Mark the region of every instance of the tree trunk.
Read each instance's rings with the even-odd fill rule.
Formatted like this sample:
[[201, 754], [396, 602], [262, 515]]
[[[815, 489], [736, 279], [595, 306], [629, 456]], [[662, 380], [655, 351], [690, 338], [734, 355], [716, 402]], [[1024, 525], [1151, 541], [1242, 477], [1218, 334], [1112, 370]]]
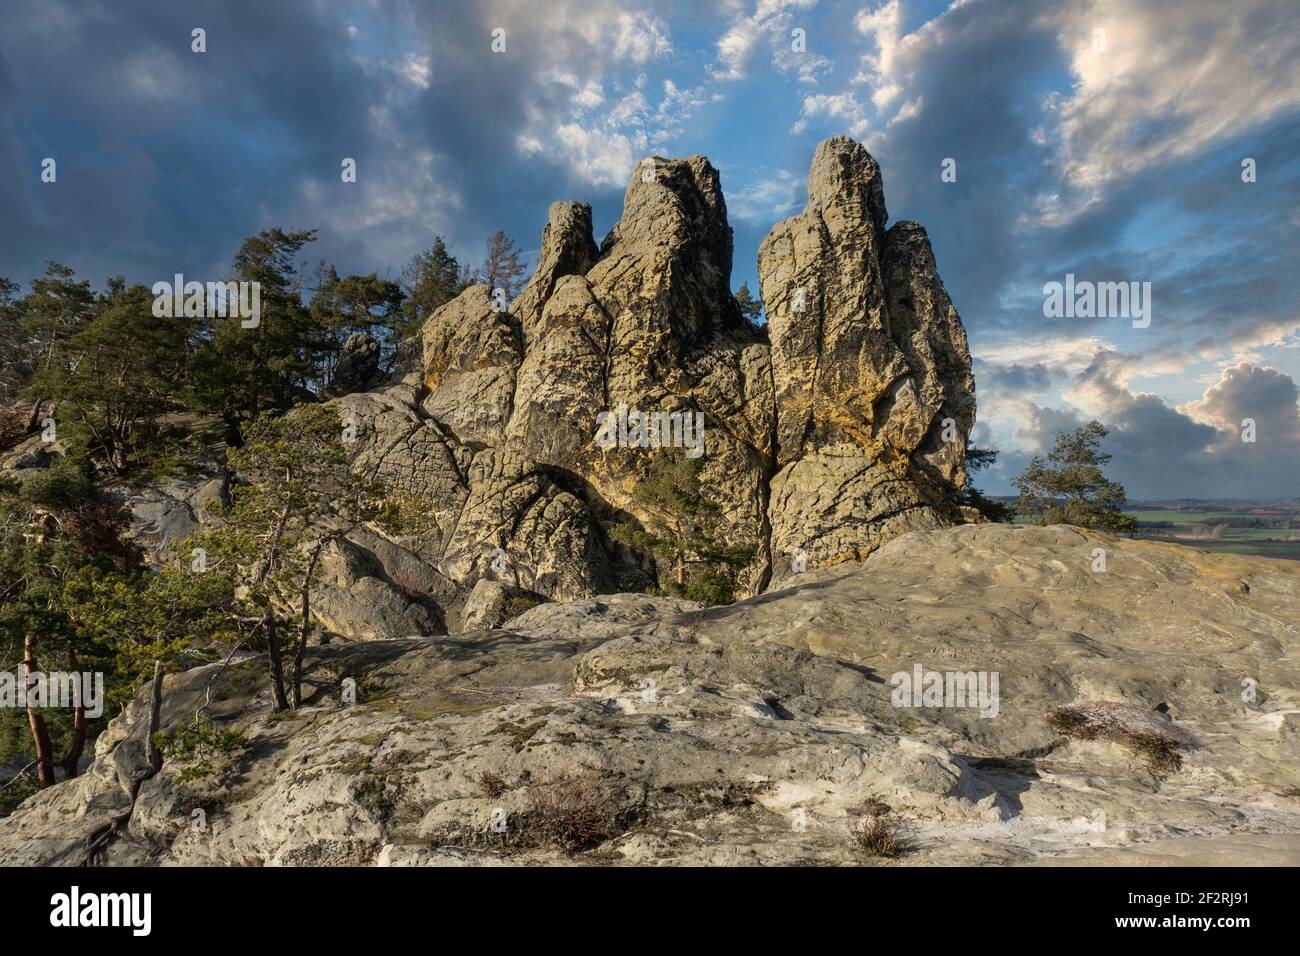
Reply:
[[674, 575], [675, 581], [679, 588], [684, 587], [685, 583], [686, 555], [683, 543], [684, 538], [681, 522], [674, 522], [673, 529], [674, 539]]
[[[32, 705], [30, 695], [32, 687], [31, 678], [39, 669], [35, 656], [34, 638], [29, 634], [24, 637], [24, 675], [27, 693], [27, 712], [35, 749], [39, 781], [44, 786], [52, 785], [56, 782], [54, 760], [49, 732], [43, 716]], [[40, 701], [43, 706], [46, 701]]]
[[[282, 656], [270, 596], [263, 596], [264, 612], [261, 625], [265, 627], [268, 646], [268, 672], [271, 680], [274, 712], [281, 712], [288, 709], [288, 702], [286, 697]], [[282, 537], [289, 511], [287, 505], [280, 513], [272, 535], [271, 548], [254, 575], [249, 590], [255, 595], [271, 571]]]
[[331, 538], [326, 538], [318, 543], [313, 549], [303, 578], [302, 593], [301, 625], [292, 665], [292, 707], [297, 710], [302, 704], [301, 684], [302, 667], [310, 630], [310, 604], [311, 584], [319, 558], [324, 548]]
[[45, 400], [39, 398], [34, 400], [28, 420], [26, 431], [29, 433], [36, 430], [37, 424], [40, 420], [40, 412]]
[[268, 645], [268, 671], [270, 677], [274, 712], [282, 712], [289, 709], [285, 689], [282, 656], [273, 612], [269, 606], [265, 609], [264, 625], [266, 630]]
[[162, 697], [162, 681], [163, 675], [161, 661], [156, 661], [151, 691], [151, 702], [149, 718], [149, 726], [146, 744], [146, 759], [150, 772], [149, 776], [156, 775], [162, 767], [163, 755], [155, 739], [160, 729], [160, 721]]
[[[84, 752], [87, 734], [85, 705], [83, 701], [74, 708], [72, 735], [72, 740], [69, 750], [62, 763], [65, 774], [65, 779], [71, 779], [78, 776], [80, 760]], [[70, 671], [75, 675], [78, 670], [77, 654], [73, 650], [70, 654]]]

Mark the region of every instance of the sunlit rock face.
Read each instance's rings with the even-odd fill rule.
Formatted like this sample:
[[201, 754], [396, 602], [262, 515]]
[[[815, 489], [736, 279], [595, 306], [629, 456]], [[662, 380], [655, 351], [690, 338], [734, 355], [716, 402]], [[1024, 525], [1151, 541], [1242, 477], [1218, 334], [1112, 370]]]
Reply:
[[[430, 315], [421, 333], [422, 365], [399, 384], [342, 399], [371, 424], [358, 430], [356, 465], [419, 495], [429, 526], [399, 543], [466, 594], [483, 578], [546, 598], [565, 600], [647, 585], [646, 559], [609, 541], [611, 522], [649, 519], [633, 492], [669, 436], [693, 442], [684, 452], [701, 458], [704, 493], [720, 506], [728, 540], [754, 548], [754, 560], [737, 575], [738, 594], [755, 594], [790, 575], [793, 555], [805, 569], [861, 559], [900, 533], [958, 523], [965, 440], [975, 420], [974, 386], [964, 330], [940, 280], [924, 229], [907, 221], [889, 228], [879, 166], [860, 144], [839, 136], [820, 144], [812, 161], [806, 210], [776, 225], [760, 247], [758, 267], [768, 326], [754, 328], [741, 315], [731, 290], [732, 238], [719, 173], [704, 157], [646, 159], [633, 171], [620, 220], [598, 246], [587, 204], [561, 201], [551, 205], [536, 272], [511, 304], [485, 286], [474, 286]], [[598, 441], [605, 417], [642, 414], [703, 425], [702, 434], [673, 432], [614, 443]]]

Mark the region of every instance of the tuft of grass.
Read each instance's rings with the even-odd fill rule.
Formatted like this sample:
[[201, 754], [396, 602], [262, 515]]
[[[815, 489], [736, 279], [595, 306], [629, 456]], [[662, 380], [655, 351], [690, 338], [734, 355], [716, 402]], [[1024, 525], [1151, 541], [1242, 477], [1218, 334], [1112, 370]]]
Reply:
[[1055, 708], [1047, 716], [1048, 724], [1060, 735], [1070, 739], [1090, 741], [1101, 740], [1113, 742], [1146, 759], [1153, 771], [1161, 777], [1180, 771], [1183, 762], [1182, 751], [1194, 747], [1196, 742], [1190, 736], [1154, 713], [1127, 705], [1098, 702], [1088, 702]]
[[869, 856], [892, 859], [901, 856], [906, 849], [894, 820], [888, 815], [889, 811], [886, 807], [884, 813], [870, 813], [851, 826], [850, 831], [857, 848]]
[[486, 797], [494, 799], [503, 794], [508, 788], [504, 779], [496, 773], [489, 771], [485, 771], [478, 777], [478, 783], [481, 791]]
[[523, 595], [515, 595], [503, 599], [500, 609], [501, 619], [503, 623], [521, 615], [526, 612], [545, 603], [542, 599]]

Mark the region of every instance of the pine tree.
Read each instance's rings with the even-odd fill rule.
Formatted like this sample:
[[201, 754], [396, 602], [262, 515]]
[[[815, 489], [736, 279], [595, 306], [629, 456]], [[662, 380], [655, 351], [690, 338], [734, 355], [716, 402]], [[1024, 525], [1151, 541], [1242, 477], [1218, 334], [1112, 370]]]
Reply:
[[442, 237], [436, 235], [430, 248], [413, 256], [402, 270], [401, 286], [406, 296], [403, 306], [404, 324], [393, 331], [399, 340], [416, 334], [432, 312], [459, 294], [467, 283], [462, 278], [462, 266], [450, 253]]
[[1101, 470], [1113, 457], [1100, 451], [1100, 444], [1109, 432], [1098, 421], [1092, 421], [1075, 431], [1057, 434], [1052, 452], [1044, 459], [1039, 455], [1031, 459], [1022, 475], [1015, 480], [1020, 496], [1017, 511], [1039, 525], [1066, 523], [1092, 529], [1120, 532], [1131, 532], [1136, 526], [1136, 518], [1119, 510], [1127, 499], [1122, 485], [1106, 479]]
[[81, 323], [59, 346], [59, 360], [35, 373], [32, 389], [55, 403], [59, 427], [70, 430], [72, 439], [92, 450], [116, 475], [125, 474], [160, 433], [158, 416], [180, 409], [190, 350], [187, 326], [195, 320], [155, 317], [152, 313], [153, 295], [142, 284], [126, 289], [122, 280], [111, 280], [94, 315]]
[[332, 381], [334, 368], [349, 334], [358, 333], [370, 335], [389, 353], [397, 346], [404, 321], [402, 306], [405, 294], [399, 283], [381, 278], [377, 274], [355, 275], [339, 278], [332, 266], [323, 271], [318, 269], [318, 284], [308, 309], [320, 332], [322, 343], [322, 368], [320, 379], [324, 382]]
[[761, 301], [753, 296], [748, 287], [747, 282], [743, 282], [735, 294], [736, 301], [742, 315], [751, 325], [758, 326], [763, 315], [763, 305]]
[[314, 229], [286, 233], [276, 227], [246, 240], [234, 259], [234, 279], [260, 283], [261, 313], [257, 327], [246, 327], [240, 318], [207, 319], [204, 339], [193, 364], [191, 403], [198, 411], [219, 414], [226, 425], [227, 439], [233, 446], [242, 443], [242, 428], [266, 412], [287, 410], [297, 401], [312, 397], [308, 385], [317, 378], [316, 351], [320, 346], [319, 331], [300, 297], [297, 257], [302, 247], [316, 238]]
[[[95, 306], [95, 299], [88, 280], [76, 280], [72, 269], [53, 261], [48, 261], [45, 275], [33, 281], [30, 292], [18, 305], [21, 311], [21, 334], [27, 349], [30, 364], [34, 372], [48, 372], [62, 361], [61, 349], [64, 343], [90, 316]], [[27, 396], [31, 402], [28, 431], [40, 420], [49, 397], [29, 389]]]
[[614, 526], [610, 533], [612, 539], [633, 549], [653, 556], [659, 568], [660, 592], [712, 605], [730, 603], [734, 600], [734, 574], [753, 559], [755, 549], [749, 546], [728, 544], [725, 539], [727, 532], [720, 506], [705, 495], [700, 480], [703, 459], [675, 458], [662, 451], [653, 458], [648, 475], [634, 489], [633, 496], [649, 515], [644, 524], [623, 523]]
[[[101, 635], [66, 595], [89, 581], [100, 581], [139, 574], [141, 551], [123, 539], [131, 519], [121, 501], [100, 491], [87, 461], [59, 457], [49, 466], [18, 483], [0, 479], [0, 649], [0, 658], [21, 650], [20, 658], [0, 659], [1, 668], [26, 680], [29, 674], [53, 671], [109, 670], [111, 654]], [[65, 778], [75, 776], [87, 741], [90, 723], [84, 701], [69, 711], [36, 706], [30, 697], [24, 718], [40, 786], [54, 784], [56, 766], [63, 767]], [[27, 749], [22, 746], [17, 711], [7, 708], [0, 710], [0, 761]]]
[[[184, 606], [194, 606], [193, 596], [185, 597], [186, 587], [204, 590], [217, 613], [206, 622], [213, 630], [206, 640], [237, 640], [266, 652], [275, 711], [301, 704], [301, 672], [311, 621], [310, 601], [323, 549], [367, 520], [388, 520], [392, 510], [381, 487], [352, 473], [342, 439], [343, 427], [333, 404], [306, 405], [287, 415], [266, 415], [247, 425], [245, 446], [229, 453], [233, 497], [230, 506], [214, 518], [212, 525], [191, 536], [179, 549], [181, 557], [197, 552], [203, 554], [204, 568], [201, 572], [174, 571], [170, 577]], [[283, 655], [292, 647], [293, 655], [287, 676]], [[297, 637], [287, 634], [296, 619]], [[297, 606], [291, 619], [284, 610]]]
[[[962, 492], [960, 503], [974, 509], [987, 520], [995, 522], [1010, 522], [1014, 520], [1015, 510], [1002, 502], [987, 497], [968, 480]], [[989, 467], [996, 461], [999, 453], [996, 449], [983, 449], [968, 443], [965, 452], [965, 464], [968, 475]]]
[[0, 449], [8, 449], [20, 439], [27, 426], [28, 416], [20, 398], [30, 379], [31, 371], [27, 343], [22, 326], [22, 315], [19, 303], [20, 285], [0, 276]]

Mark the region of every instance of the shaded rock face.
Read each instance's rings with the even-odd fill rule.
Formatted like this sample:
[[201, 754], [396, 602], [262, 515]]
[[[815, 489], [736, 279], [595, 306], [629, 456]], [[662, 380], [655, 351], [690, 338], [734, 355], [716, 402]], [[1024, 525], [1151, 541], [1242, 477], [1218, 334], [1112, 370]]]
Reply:
[[[629, 812], [584, 849], [589, 861], [613, 864], [872, 864], [852, 838], [865, 807], [885, 805], [911, 850], [898, 863], [968, 865], [1067, 861], [1290, 864], [1300, 862], [1300, 630], [1300, 564], [1103, 536], [1067, 527], [971, 526], [905, 534], [858, 563], [807, 572], [792, 586], [726, 607], [703, 610], [687, 602], [632, 593], [541, 605], [488, 631], [478, 612], [509, 589], [487, 581], [466, 613], [478, 623], [464, 634], [310, 649], [303, 710], [272, 721], [264, 660], [251, 657], [166, 677], [161, 726], [165, 733], [190, 723], [205, 700], [218, 726], [245, 734], [250, 746], [201, 772], [170, 756], [130, 801], [149, 728], [146, 690], [98, 737], [94, 762], [82, 776], [37, 793], [0, 824], [0, 865], [80, 863], [90, 835], [118, 817], [124, 821], [102, 857], [109, 865], [360, 865], [544, 863], [564, 860], [533, 812], [538, 795], [578, 780]], [[998, 676], [996, 703], [899, 699], [898, 681], [917, 669]], [[1058, 707], [1100, 716], [1128, 736], [1070, 735], [1051, 720]], [[1145, 735], [1177, 741], [1177, 765], [1160, 764], [1131, 743]], [[1107, 572], [1090, 570], [1097, 546], [1108, 551]], [[490, 829], [497, 811], [507, 815], [505, 833]]]
[[379, 384], [380, 373], [381, 347], [373, 337], [362, 333], [352, 333], [346, 340], [334, 371], [333, 378], [325, 393], [331, 397], [369, 389]]
[[596, 441], [604, 416], [643, 412], [703, 423], [701, 479], [706, 496], [720, 505], [729, 542], [753, 547], [756, 558], [737, 575], [738, 594], [754, 594], [794, 572], [864, 557], [899, 533], [959, 522], [965, 439], [975, 420], [974, 392], [965, 334], [938, 276], [924, 229], [906, 221], [888, 229], [880, 170], [863, 146], [843, 137], [822, 143], [813, 160], [806, 211], [776, 225], [759, 250], [759, 272], [769, 327], [753, 328], [742, 317], [730, 289], [733, 246], [719, 173], [704, 157], [646, 159], [633, 173], [620, 220], [597, 247], [589, 205], [562, 201], [551, 206], [536, 271], [512, 304], [496, 300], [488, 286], [473, 286], [432, 314], [421, 331], [422, 362], [394, 386], [341, 399], [358, 426], [355, 465], [415, 499], [429, 526], [400, 543], [466, 595], [484, 577], [562, 601], [647, 583], [648, 559], [611, 543], [607, 532], [614, 521], [650, 519], [634, 494], [658, 448]]

